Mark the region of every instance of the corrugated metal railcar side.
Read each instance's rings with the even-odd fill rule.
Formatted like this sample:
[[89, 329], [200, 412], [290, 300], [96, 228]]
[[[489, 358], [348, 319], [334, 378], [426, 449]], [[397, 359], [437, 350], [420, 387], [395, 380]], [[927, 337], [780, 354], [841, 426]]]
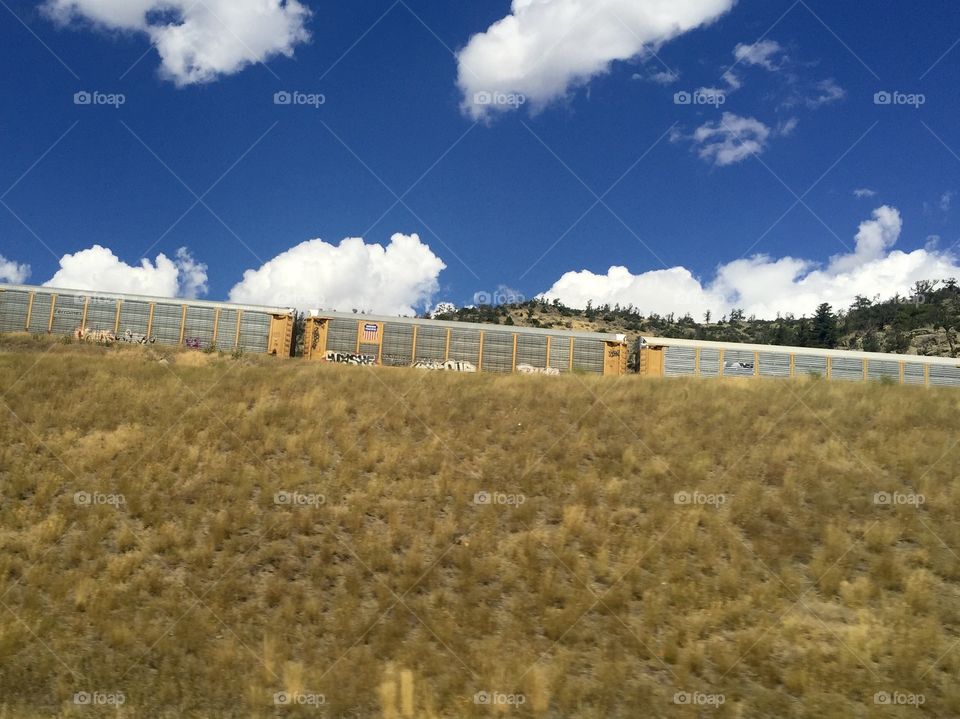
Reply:
[[100, 331], [122, 335], [126, 333], [151, 339], [160, 344], [206, 347], [290, 356], [293, 331], [293, 316], [290, 310], [199, 301], [15, 285], [0, 285], [0, 332], [22, 332], [70, 335], [82, 330]]
[[425, 319], [380, 317], [325, 312], [306, 318], [304, 355], [309, 359], [333, 362], [407, 367], [414, 366], [469, 371], [508, 373], [520, 371], [555, 374], [579, 371], [595, 374], [620, 375], [626, 372], [627, 346], [622, 336], [587, 333], [573, 333], [540, 329], [439, 321]]
[[749, 345], [666, 338], [646, 337], [638, 341], [639, 374], [650, 377], [696, 376], [701, 377], [753, 377], [786, 378], [813, 375], [836, 381], [890, 381], [902, 384], [934, 386], [960, 386], [960, 360], [940, 357], [928, 357], [780, 346]]

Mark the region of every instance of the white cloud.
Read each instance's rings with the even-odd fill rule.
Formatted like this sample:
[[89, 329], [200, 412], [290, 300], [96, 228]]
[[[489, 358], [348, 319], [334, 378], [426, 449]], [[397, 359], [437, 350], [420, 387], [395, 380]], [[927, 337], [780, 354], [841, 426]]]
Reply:
[[543, 296], [548, 300], [558, 298], [567, 305], [583, 308], [590, 299], [595, 304], [632, 304], [645, 313], [702, 315], [709, 310], [718, 318], [735, 307], [743, 308], [748, 316], [772, 319], [778, 314], [812, 315], [819, 303], [827, 302], [839, 309], [848, 307], [857, 295], [887, 298], [897, 293], [907, 295], [916, 281], [960, 277], [960, 266], [956, 257], [931, 245], [908, 253], [893, 249], [902, 232], [902, 218], [895, 208], [883, 206], [873, 212], [872, 218], [862, 223], [856, 236], [856, 249], [851, 253], [834, 257], [823, 267], [812, 261], [788, 256], [777, 259], [761, 254], [720, 265], [712, 282], [703, 283], [684, 267], [633, 274], [626, 267], [612, 267], [605, 276], [586, 271], [565, 273]]
[[773, 133], [769, 127], [754, 118], [746, 118], [725, 111], [721, 120], [706, 123], [698, 128], [690, 138], [698, 147], [698, 154], [701, 159], [711, 162], [716, 166], [721, 167], [741, 162], [754, 154], [760, 154], [766, 149], [767, 143]]
[[647, 79], [657, 84], [666, 86], [674, 83], [680, 79], [680, 72], [677, 70], [663, 70], [658, 72], [654, 72], [647, 77]]
[[14, 261], [6, 259], [3, 255], [0, 255], [0, 281], [15, 284], [20, 284], [26, 281], [30, 274], [32, 268], [27, 264], [19, 264]]
[[764, 40], [750, 45], [738, 43], [733, 52], [734, 56], [737, 61], [746, 65], [759, 66], [771, 71], [778, 71], [786, 60], [783, 56], [778, 63], [774, 62], [778, 55], [783, 54], [783, 48], [774, 40]]
[[855, 189], [853, 193], [856, 198], [861, 199], [873, 198], [877, 195], [876, 191], [868, 188], [859, 188]]
[[348, 238], [335, 245], [316, 239], [303, 242], [281, 253], [257, 269], [246, 270], [242, 280], [230, 290], [229, 299], [234, 302], [296, 307], [300, 309], [356, 310], [394, 315], [415, 315], [418, 307], [426, 307], [438, 289], [438, 275], [446, 266], [416, 234], [406, 235], [394, 234], [386, 247], [379, 244], [365, 244], [362, 238]]
[[[684, 33], [709, 23], [731, 9], [735, 0], [612, 0], [597, 3], [586, 0], [513, 0], [510, 14], [490, 26], [485, 32], [474, 35], [458, 54], [458, 85], [463, 94], [463, 111], [477, 119], [517, 108], [517, 103], [508, 101], [510, 94], [523, 96], [535, 111], [564, 96], [572, 88], [586, 84], [592, 77], [605, 73], [613, 62], [643, 55], [646, 48], [658, 46]], [[498, 94], [506, 97], [503, 102], [497, 101]]]
[[776, 135], [785, 137], [790, 136], [796, 129], [799, 124], [799, 119], [795, 117], [791, 117], [786, 120], [779, 123], [776, 131]]
[[69, 289], [151, 295], [155, 296], [196, 298], [207, 293], [207, 267], [195, 260], [186, 248], [179, 248], [173, 260], [160, 253], [153, 264], [149, 259], [143, 259], [138, 267], [123, 263], [110, 249], [97, 245], [65, 256], [60, 259], [60, 269], [43, 286]]
[[61, 24], [85, 21], [100, 29], [145, 33], [156, 47], [161, 57], [161, 74], [181, 86], [212, 81], [223, 75], [234, 74], [250, 64], [264, 61], [276, 55], [292, 56], [295, 46], [310, 39], [305, 24], [311, 12], [297, 0], [116, 0], [47, 0], [43, 6], [48, 15]]
[[827, 79], [816, 83], [812, 94], [805, 98], [805, 102], [808, 107], [812, 109], [816, 109], [824, 105], [839, 101], [846, 97], [846, 91], [841, 87], [832, 79]]
[[948, 212], [951, 207], [953, 198], [956, 194], [952, 191], [947, 191], [941, 196], [939, 205], [941, 210], [944, 212]]
[[743, 84], [738, 75], [728, 70], [723, 73], [722, 78], [727, 84], [729, 89], [732, 91], [738, 90], [742, 88]]

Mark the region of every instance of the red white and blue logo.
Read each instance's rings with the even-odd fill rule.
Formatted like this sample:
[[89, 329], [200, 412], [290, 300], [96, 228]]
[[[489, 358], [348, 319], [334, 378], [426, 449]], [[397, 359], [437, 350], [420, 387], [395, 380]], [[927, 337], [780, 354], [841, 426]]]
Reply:
[[375, 323], [365, 323], [363, 327], [363, 332], [362, 337], [364, 342], [377, 342], [379, 337], [379, 325]]

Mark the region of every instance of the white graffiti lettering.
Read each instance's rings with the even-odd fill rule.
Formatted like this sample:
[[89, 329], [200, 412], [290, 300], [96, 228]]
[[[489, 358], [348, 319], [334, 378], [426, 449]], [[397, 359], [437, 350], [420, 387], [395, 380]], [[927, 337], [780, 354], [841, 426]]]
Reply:
[[372, 355], [359, 354], [355, 353], [345, 353], [330, 351], [325, 352], [325, 361], [330, 363], [358, 365], [376, 365], [376, 356]]
[[546, 368], [535, 367], [527, 364], [521, 364], [516, 367], [518, 373], [523, 374], [536, 374], [552, 376], [560, 376], [560, 369], [550, 367]]
[[469, 362], [465, 361], [450, 360], [445, 362], [422, 360], [414, 364], [415, 368], [439, 371], [450, 371], [468, 373], [473, 373], [477, 372], [476, 366]]

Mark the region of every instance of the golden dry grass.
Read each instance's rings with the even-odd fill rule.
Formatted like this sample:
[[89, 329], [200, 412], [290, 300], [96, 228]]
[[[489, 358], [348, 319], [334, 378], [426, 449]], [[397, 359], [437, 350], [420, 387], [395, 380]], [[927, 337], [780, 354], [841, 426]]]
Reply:
[[[171, 717], [876, 717], [960, 715], [960, 557], [958, 416], [960, 391], [803, 381], [645, 381], [638, 378], [460, 376], [419, 371], [320, 366], [289, 360], [190, 355], [154, 348], [110, 349], [7, 336], [0, 348], [0, 717], [76, 716]], [[97, 693], [97, 702], [123, 695], [123, 707], [76, 705], [79, 692]], [[922, 494], [923, 505], [877, 506], [876, 492], [895, 493], [901, 503]], [[897, 701], [923, 698], [922, 709], [884, 704], [881, 692]], [[481, 491], [502, 493], [503, 504], [475, 504]], [[302, 704], [276, 707], [278, 691]], [[274, 501], [295, 494], [301, 506]], [[497, 703], [476, 704], [480, 691]]]

